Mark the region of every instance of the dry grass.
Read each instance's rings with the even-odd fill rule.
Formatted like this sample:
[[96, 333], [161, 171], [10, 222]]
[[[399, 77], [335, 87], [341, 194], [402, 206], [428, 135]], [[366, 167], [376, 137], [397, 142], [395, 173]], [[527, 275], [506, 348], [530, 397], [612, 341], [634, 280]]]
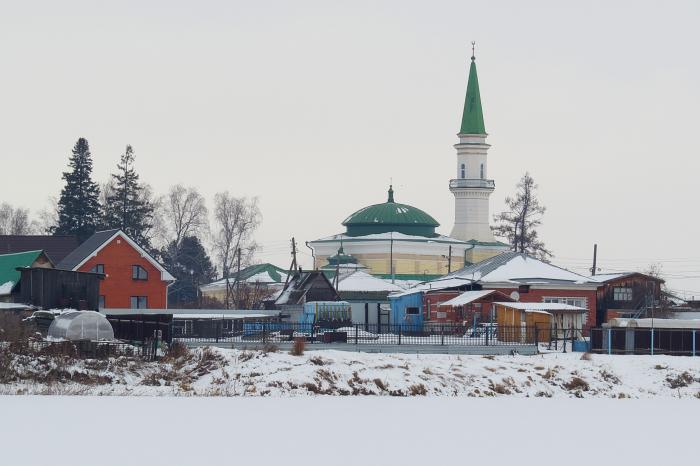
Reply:
[[670, 376], [667, 377], [666, 380], [670, 388], [674, 389], [686, 387], [693, 383], [696, 379], [688, 372], [686, 371], [674, 377]]
[[568, 390], [571, 391], [588, 391], [590, 387], [588, 383], [584, 380], [579, 377], [573, 377], [570, 381], [562, 385]]
[[423, 396], [427, 395], [428, 392], [426, 387], [422, 384], [414, 384], [416, 385], [411, 385], [409, 388], [409, 392], [411, 396]]
[[305, 342], [306, 344], [305, 338], [301, 337], [296, 337], [295, 339], [294, 337], [294, 342], [289, 354], [296, 356], [301, 356], [304, 354], [305, 346]]

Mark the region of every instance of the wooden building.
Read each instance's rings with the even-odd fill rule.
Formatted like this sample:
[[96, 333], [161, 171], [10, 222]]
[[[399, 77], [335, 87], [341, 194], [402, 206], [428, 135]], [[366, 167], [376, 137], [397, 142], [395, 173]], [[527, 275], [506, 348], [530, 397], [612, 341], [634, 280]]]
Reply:
[[300, 269], [291, 276], [285, 287], [280, 293], [274, 303], [275, 308], [280, 310], [295, 322], [302, 316], [304, 303], [315, 301], [339, 301], [340, 297], [333, 285], [322, 271], [303, 271]]
[[654, 307], [659, 308], [662, 304], [662, 286], [665, 280], [638, 272], [600, 274], [590, 277], [600, 284], [596, 296], [596, 326], [600, 326], [612, 318], [621, 317], [644, 317]]
[[20, 269], [21, 276], [19, 284], [19, 290], [20, 302], [45, 309], [68, 308], [83, 310], [97, 310], [99, 303], [99, 293], [100, 281], [105, 277], [101, 274], [61, 270], [51, 268], [32, 267]]

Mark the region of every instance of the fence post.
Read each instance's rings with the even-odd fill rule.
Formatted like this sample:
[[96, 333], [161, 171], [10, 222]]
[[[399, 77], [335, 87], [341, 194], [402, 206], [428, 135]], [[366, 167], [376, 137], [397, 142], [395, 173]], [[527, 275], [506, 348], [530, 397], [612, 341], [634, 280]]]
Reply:
[[358, 335], [359, 331], [358, 326], [360, 324], [355, 324], [355, 345], [358, 345], [359, 340]]
[[267, 339], [266, 336], [266, 322], [263, 321], [261, 324], [262, 326], [262, 342], [265, 343]]
[[490, 333], [492, 330], [492, 325], [490, 322], [489, 324], [486, 328], [485, 335], [485, 346], [487, 346], [489, 345], [489, 341]]
[[538, 330], [537, 326], [535, 323], [534, 330], [534, 340], [536, 351], [537, 352], [539, 353], [539, 347]]
[[654, 329], [652, 326], [651, 331], [651, 354], [653, 357], [654, 353]]
[[607, 340], [608, 348], [608, 355], [612, 354], [611, 352], [612, 348], [611, 333], [612, 328], [608, 328], [608, 336]]
[[440, 333], [441, 337], [441, 345], [444, 346], [444, 325], [441, 325], [441, 331]]
[[402, 326], [400, 324], [398, 327], [398, 345], [401, 345], [402, 330]]
[[692, 335], [692, 356], [695, 356], [696, 354], [696, 330], [693, 330]]

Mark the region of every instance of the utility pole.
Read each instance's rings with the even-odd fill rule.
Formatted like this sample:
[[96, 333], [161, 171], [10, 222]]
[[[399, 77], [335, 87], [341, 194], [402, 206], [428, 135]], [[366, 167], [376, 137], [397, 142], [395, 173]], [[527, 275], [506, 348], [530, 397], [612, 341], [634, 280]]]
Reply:
[[239, 308], [241, 307], [240, 300], [240, 283], [241, 261], [241, 249], [240, 246], [237, 250], [237, 266], [236, 289], [236, 307]]
[[295, 238], [293, 237], [292, 236], [291, 242], [291, 246], [292, 250], [291, 253], [292, 257], [292, 261], [290, 267], [289, 272], [286, 277], [284, 289], [286, 289], [288, 283], [291, 275], [296, 271], [297, 267], [297, 255]]
[[390, 269], [392, 284], [396, 283], [395, 282], [394, 264], [393, 257], [393, 232], [394, 231], [390, 232]]
[[448, 254], [448, 274], [451, 273], [451, 263], [452, 249], [452, 245], [449, 245]]
[[591, 270], [591, 275], [594, 276], [596, 275], [597, 265], [597, 244], [594, 244], [593, 257], [593, 262]]

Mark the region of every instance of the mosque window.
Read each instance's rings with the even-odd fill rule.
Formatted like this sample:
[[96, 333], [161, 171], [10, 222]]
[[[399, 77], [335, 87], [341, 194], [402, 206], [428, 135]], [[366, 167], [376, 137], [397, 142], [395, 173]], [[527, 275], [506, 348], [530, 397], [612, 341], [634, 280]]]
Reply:
[[464, 179], [466, 178], [466, 168], [465, 164], [461, 164], [461, 178]]
[[481, 163], [480, 168], [480, 178], [483, 179], [484, 179], [484, 165], [485, 164]]

